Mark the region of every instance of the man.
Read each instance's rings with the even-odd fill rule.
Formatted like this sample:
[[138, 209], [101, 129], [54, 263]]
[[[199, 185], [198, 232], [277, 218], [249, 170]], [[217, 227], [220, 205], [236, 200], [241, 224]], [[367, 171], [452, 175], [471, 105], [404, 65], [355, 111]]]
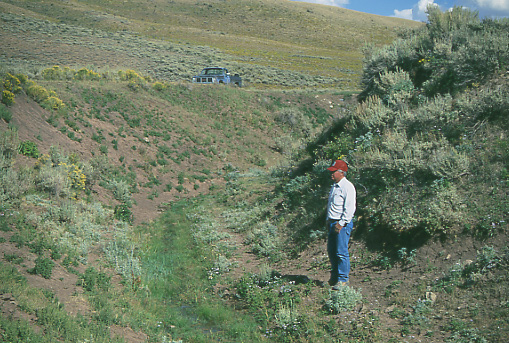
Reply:
[[327, 248], [331, 266], [331, 275], [329, 281], [329, 285], [333, 286], [333, 289], [338, 290], [340, 286], [345, 286], [349, 279], [350, 263], [348, 248], [348, 244], [353, 226], [353, 219], [356, 208], [356, 190], [353, 184], [346, 179], [347, 165], [343, 160], [336, 160], [327, 170], [331, 172], [331, 178], [334, 182], [329, 194], [327, 210], [327, 219], [328, 239]]

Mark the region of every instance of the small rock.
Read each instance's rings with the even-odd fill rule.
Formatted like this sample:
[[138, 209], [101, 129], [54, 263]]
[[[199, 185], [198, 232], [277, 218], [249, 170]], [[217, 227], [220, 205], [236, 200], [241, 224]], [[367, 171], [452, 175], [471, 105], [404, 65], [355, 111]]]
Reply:
[[425, 294], [426, 300], [431, 301], [432, 305], [433, 304], [436, 302], [437, 296], [434, 292], [426, 292], [426, 296]]
[[14, 300], [14, 298], [13, 298], [11, 293], [4, 293], [6, 294], [1, 294], [0, 297], [1, 300], [6, 301]]
[[392, 305], [390, 306], [385, 309], [385, 313], [390, 313], [394, 311], [395, 307], [395, 305]]

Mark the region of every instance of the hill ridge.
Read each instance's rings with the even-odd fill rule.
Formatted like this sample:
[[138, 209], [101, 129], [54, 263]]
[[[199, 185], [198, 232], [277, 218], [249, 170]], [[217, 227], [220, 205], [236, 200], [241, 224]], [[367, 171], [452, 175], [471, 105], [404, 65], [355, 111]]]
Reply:
[[[113, 32], [130, 31], [145, 38], [159, 40], [161, 50], [170, 43], [178, 48], [190, 50], [189, 46], [207, 46], [213, 49], [209, 55], [197, 59], [193, 57], [194, 52], [190, 51], [176, 60], [162, 55], [149, 65], [138, 64], [139, 72], [154, 74], [157, 78], [174, 80], [169, 75], [156, 72], [172, 64], [197, 65], [203, 67], [216, 60], [233, 67], [246, 77], [251, 84], [259, 85], [276, 83], [279, 87], [287, 84], [298, 88], [297, 80], [303, 78], [313, 80], [313, 86], [330, 86], [355, 89], [360, 76], [361, 42], [387, 43], [395, 37], [395, 29], [399, 27], [417, 27], [420, 23], [389, 18], [379, 18], [366, 14], [355, 14], [356, 19], [346, 18], [347, 26], [344, 19], [338, 19], [338, 24], [324, 26], [316, 31], [307, 29], [312, 23], [294, 18], [289, 14], [283, 17], [289, 30], [287, 34], [275, 27], [266, 26], [276, 24], [267, 19], [264, 24], [262, 16], [252, 23], [239, 25], [235, 22], [240, 15], [232, 15], [231, 20], [221, 20], [221, 16], [214, 16], [209, 19], [222, 24], [216, 28], [211, 25], [195, 25], [196, 34], [188, 37], [165, 20], [163, 23], [158, 23], [145, 16], [140, 17], [136, 6], [142, 6], [143, 2], [130, 2], [130, 6], [114, 9], [129, 21], [130, 16], [139, 22], [114, 24], [92, 19], [86, 21], [90, 16], [79, 9], [75, 10], [74, 6], [82, 7], [86, 5], [72, 2], [67, 3], [51, 0], [44, 6], [28, 1], [12, 2], [9, 7], [27, 8], [32, 13], [38, 13], [53, 21], [53, 25], [64, 23]], [[250, 2], [226, 2], [213, 1], [214, 6], [230, 6], [232, 11], [243, 11], [243, 6], [255, 6], [262, 15], [282, 16], [281, 11], [293, 11], [299, 9], [304, 17], [315, 15], [304, 9], [315, 8], [320, 16], [328, 18], [334, 13], [342, 13], [347, 10], [332, 8], [323, 8], [312, 4], [276, 2], [282, 9], [278, 12], [264, 1], [258, 2], [254, 5]], [[192, 10], [184, 15], [178, 15], [183, 27], [189, 28], [188, 20], [192, 25], [195, 17], [199, 18], [201, 12]], [[318, 56], [326, 58], [318, 64], [298, 56], [303, 54], [294, 48], [305, 51], [313, 50]], [[94, 9], [108, 13], [108, 6], [113, 7], [115, 3], [91, 2], [87, 6], [94, 5]], [[152, 3], [163, 11], [160, 6], [188, 6], [193, 1], [179, 0], [170, 5], [163, 3]], [[188, 80], [193, 72], [185, 69], [176, 74], [179, 80]], [[43, 55], [41, 60], [31, 59], [45, 68], [52, 62], [46, 61]], [[112, 46], [109, 50], [114, 54], [116, 50], [123, 51], [120, 46]], [[142, 45], [134, 47], [141, 54], [145, 49]], [[230, 38], [230, 34], [244, 37], [240, 40]], [[20, 45], [30, 41], [20, 36]], [[109, 65], [101, 65], [97, 59], [98, 67], [106, 67]], [[137, 56], [130, 53], [132, 59], [136, 60]], [[266, 76], [271, 75], [282, 75], [276, 78]], [[116, 59], [123, 60], [117, 53]], [[112, 63], [114, 68], [119, 63]], [[240, 33], [243, 28], [245, 34]], [[261, 40], [263, 45], [257, 44]]]

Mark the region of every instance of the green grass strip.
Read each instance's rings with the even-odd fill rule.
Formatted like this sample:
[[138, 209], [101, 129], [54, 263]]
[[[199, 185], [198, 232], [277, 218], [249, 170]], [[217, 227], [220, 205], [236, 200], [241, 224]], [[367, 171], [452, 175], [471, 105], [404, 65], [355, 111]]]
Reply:
[[149, 226], [141, 227], [142, 233], [147, 238], [144, 245], [145, 252], [141, 255], [144, 273], [152, 299], [162, 305], [155, 309], [159, 313], [161, 320], [161, 326], [168, 330], [172, 337], [186, 341], [201, 342], [210, 342], [218, 339], [237, 342], [258, 341], [263, 340], [257, 324], [252, 318], [235, 311], [215, 297], [212, 291], [212, 283], [208, 280], [207, 269], [213, 264], [213, 255], [211, 249], [196, 241], [192, 233], [193, 222], [185, 215], [197, 207], [199, 200], [184, 200], [174, 204], [155, 222]]

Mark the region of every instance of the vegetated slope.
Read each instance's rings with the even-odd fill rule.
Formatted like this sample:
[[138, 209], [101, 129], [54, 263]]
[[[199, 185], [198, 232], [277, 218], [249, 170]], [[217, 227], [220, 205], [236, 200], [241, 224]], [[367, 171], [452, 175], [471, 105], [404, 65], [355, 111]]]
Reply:
[[[39, 337], [29, 330], [44, 330], [46, 340], [109, 341], [109, 332], [123, 336], [129, 342], [165, 341], [169, 339], [241, 341], [452, 341], [504, 341], [507, 324], [507, 265], [506, 240], [507, 188], [506, 77], [483, 67], [489, 83], [473, 84], [484, 75], [444, 82], [458, 64], [455, 58], [468, 55], [440, 56], [441, 49], [430, 49], [427, 58], [403, 40], [385, 50], [373, 51], [364, 78], [369, 101], [348, 116], [340, 96], [250, 92], [245, 90], [156, 83], [133, 72], [103, 72], [97, 79], [93, 69], [33, 68], [37, 83], [55, 92], [70, 107], [66, 110], [44, 110], [20, 91], [2, 117], [20, 125], [21, 144], [3, 122], [2, 196], [1, 243], [5, 253], [1, 264], [3, 301], [0, 334], [9, 337]], [[322, 215], [328, 183], [322, 172], [330, 160], [344, 153], [353, 167], [349, 176], [359, 186], [359, 229], [352, 245], [353, 267], [351, 284], [344, 298], [336, 298], [320, 285], [327, 277], [327, 261], [321, 236]], [[275, 162], [292, 137], [303, 137], [326, 121], [329, 113], [342, 117], [311, 149], [312, 159], [296, 170], [285, 165], [269, 174], [260, 169]], [[156, 224], [138, 226], [131, 236], [129, 230], [131, 191], [135, 191], [133, 209], [145, 198], [150, 206], [160, 201], [169, 210]], [[471, 189], [462, 174], [465, 167], [453, 161], [466, 156], [452, 149], [457, 145], [471, 150], [469, 177], [484, 191], [481, 205], [467, 202]], [[28, 139], [51, 157], [40, 159], [36, 170], [10, 168], [13, 149], [31, 155], [35, 149]], [[179, 198], [204, 191], [208, 182], [217, 183], [215, 198], [202, 197], [172, 206], [161, 199], [167, 193]], [[256, 318], [255, 326], [238, 311], [231, 317], [218, 305], [209, 306], [213, 284], [218, 296]], [[422, 208], [422, 192], [427, 188], [440, 203], [440, 207]], [[81, 189], [80, 177], [72, 188], [63, 181], [76, 172], [91, 182]], [[408, 152], [426, 148], [425, 139], [431, 143], [430, 162]], [[393, 49], [412, 57], [394, 61], [382, 58]], [[123, 279], [121, 288], [107, 268], [102, 253]], [[455, 211], [465, 211], [467, 235], [463, 235]], [[52, 138], [62, 139], [62, 149], [49, 149]], [[410, 132], [432, 130], [433, 136], [406, 135]], [[441, 229], [445, 243], [428, 238]], [[102, 207], [92, 200], [101, 194], [109, 206]], [[416, 82], [410, 77], [428, 75], [428, 82]], [[418, 96], [425, 93], [431, 99], [437, 86], [436, 103]], [[249, 134], [260, 135], [255, 141], [244, 143]], [[438, 177], [434, 174], [438, 156], [441, 160]], [[205, 162], [213, 165], [217, 173], [202, 167]], [[413, 73], [412, 66], [421, 66], [424, 73]], [[482, 26], [474, 20], [463, 28]], [[45, 108], [59, 102], [40, 101]], [[449, 89], [458, 91], [454, 98], [447, 95]], [[427, 221], [426, 212], [432, 210], [435, 216]], [[464, 112], [456, 119], [456, 105]], [[270, 134], [285, 138], [277, 143]], [[455, 141], [462, 133], [470, 139]], [[56, 263], [48, 280], [52, 260]], [[359, 303], [356, 291], [365, 298]], [[187, 329], [184, 318], [193, 323]], [[42, 126], [44, 132], [31, 131]]]
[[[135, 216], [136, 222], [152, 219], [164, 204], [176, 198], [206, 192], [217, 173], [222, 173], [223, 168], [244, 170], [255, 167], [269, 167], [279, 164], [282, 157], [294, 143], [283, 140], [297, 140], [305, 133], [299, 128], [297, 133], [277, 120], [278, 113], [284, 108], [320, 113], [321, 118], [308, 118], [306, 135], [315, 131], [332, 117], [340, 107], [341, 95], [323, 95], [318, 99], [310, 95], [292, 96], [282, 105], [280, 94], [254, 94], [230, 87], [193, 87], [189, 85], [166, 85], [141, 81], [142, 85], [134, 86], [127, 81], [110, 81], [106, 82], [90, 81], [50, 81], [40, 80], [38, 84], [54, 91], [67, 107], [59, 111], [44, 110], [32, 98], [21, 94], [16, 97], [16, 103], [11, 107], [12, 119], [9, 124], [16, 127], [21, 141], [31, 141], [36, 143], [40, 154], [48, 154], [52, 147], [57, 147], [65, 154], [76, 154], [79, 159], [85, 161], [92, 159], [98, 162], [97, 169], [111, 172], [116, 169], [128, 177], [135, 200]], [[48, 70], [62, 73], [61, 78], [66, 78], [64, 70], [55, 67]], [[158, 90], [154, 89], [158, 84], [163, 88]]]
[[[363, 42], [385, 44], [395, 38], [395, 30], [414, 27], [423, 24], [394, 18], [375, 16], [333, 7], [285, 1], [214, 1], [199, 3], [192, 1], [146, 1], [72, 2], [51, 1], [42, 3], [29, 1], [13, 2], [6, 1], [2, 6], [3, 11], [30, 17], [44, 18], [53, 23], [42, 28], [30, 27], [10, 35], [6, 32], [7, 42], [19, 35], [20, 40], [14, 40], [22, 46], [31, 42], [20, 38], [28, 31], [36, 31], [42, 35], [35, 39], [41, 52], [37, 62], [49, 64], [81, 63], [86, 62], [100, 66], [130, 68], [134, 66], [143, 73], [170, 80], [187, 80], [202, 67], [211, 64], [222, 64], [246, 78], [247, 83], [286, 86], [332, 86], [350, 89], [356, 88], [360, 75]], [[49, 43], [58, 44], [61, 52], [81, 50], [70, 60], [60, 61], [66, 54], [53, 56], [46, 60], [44, 45]], [[83, 38], [66, 41], [66, 32], [73, 32], [76, 26], [82, 28], [76, 35]], [[127, 55], [140, 64], [121, 64]], [[140, 36], [164, 41], [149, 41], [138, 44]], [[93, 45], [105, 35], [109, 38], [108, 43]], [[73, 25], [58, 29], [56, 23]], [[17, 23], [17, 19], [6, 24], [6, 28]], [[9, 54], [5, 57], [16, 58], [21, 56]], [[111, 62], [104, 65], [105, 60]]]
[[[342, 155], [350, 164], [348, 177], [358, 188], [358, 220], [354, 238], [380, 254], [368, 264], [390, 270], [396, 263], [402, 267], [391, 280], [380, 275], [388, 274], [371, 269], [365, 274], [366, 264], [362, 261], [352, 275], [366, 277], [359, 285], [366, 292], [374, 284], [385, 285], [385, 311], [392, 319], [399, 319], [399, 332], [407, 342], [416, 339], [447, 342], [478, 341], [503, 342], [507, 327], [507, 269], [508, 265], [507, 224], [509, 211], [508, 194], [508, 81], [507, 20], [479, 20], [476, 14], [460, 8], [456, 8], [444, 14], [437, 9], [430, 11], [428, 26], [385, 47], [368, 51], [364, 65], [362, 101], [356, 110], [333, 126], [316, 142], [309, 146], [310, 157], [288, 182], [285, 188], [288, 193], [284, 204], [295, 218], [291, 223], [293, 242], [308, 257], [308, 246], [321, 232], [315, 232], [318, 218], [323, 218], [323, 209], [316, 205], [324, 195], [315, 190], [325, 187], [322, 177], [317, 171], [322, 170], [335, 158]], [[362, 260], [370, 256], [361, 250], [353, 253]], [[421, 277], [412, 276], [412, 269], [417, 270]], [[376, 312], [376, 321], [386, 316]]]
[[[193, 198], [216, 192], [228, 198], [230, 189], [224, 192], [227, 176], [275, 166], [307, 136], [312, 135], [344, 110], [346, 100], [342, 94], [265, 93], [224, 86], [199, 86], [154, 82], [131, 70], [101, 74], [85, 68], [77, 70], [55, 66], [40, 71], [40, 79], [32, 80], [22, 74], [2, 73], [5, 94], [13, 94], [12, 104], [1, 105], [2, 179], [1, 193], [2, 207], [0, 242], [4, 256], [0, 265], [2, 274], [2, 313], [0, 334], [7, 339], [39, 337], [30, 330], [45, 330], [47, 341], [86, 339], [92, 336], [97, 341], [109, 341], [109, 335], [124, 337], [130, 342], [143, 342], [148, 336], [161, 338], [169, 328], [153, 330], [133, 319], [142, 312], [150, 318], [157, 314], [139, 308], [137, 292], [147, 292], [152, 286], [143, 274], [161, 264], [139, 259], [140, 246], [149, 247], [144, 253], [154, 252], [156, 242], [146, 242], [151, 236], [161, 234], [165, 239], [177, 224], [168, 222], [162, 229], [152, 227], [160, 214], [171, 212], [172, 203], [180, 199]], [[197, 290], [189, 287], [191, 268], [201, 272], [213, 262], [213, 252], [199, 256], [203, 266], [195, 260], [177, 280], [187, 291], [180, 291], [165, 309], [182, 306], [181, 301]], [[194, 244], [189, 218], [179, 218], [183, 224], [179, 238], [190, 241], [178, 248], [191, 251], [187, 244]], [[134, 234], [131, 223], [147, 228], [148, 232]], [[170, 262], [177, 257], [165, 257], [166, 249], [154, 256]], [[76, 314], [93, 321], [92, 326], [74, 318]], [[13, 334], [12, 329], [25, 324], [23, 333]], [[162, 303], [154, 296], [155, 306], [161, 311]], [[185, 330], [179, 325], [176, 337], [184, 335]], [[177, 268], [180, 257], [167, 268]], [[65, 335], [60, 332], [59, 325], [67, 326]], [[116, 312], [121, 307], [132, 314]], [[64, 324], [55, 325], [58, 317]], [[95, 317], [94, 311], [104, 314]]]

